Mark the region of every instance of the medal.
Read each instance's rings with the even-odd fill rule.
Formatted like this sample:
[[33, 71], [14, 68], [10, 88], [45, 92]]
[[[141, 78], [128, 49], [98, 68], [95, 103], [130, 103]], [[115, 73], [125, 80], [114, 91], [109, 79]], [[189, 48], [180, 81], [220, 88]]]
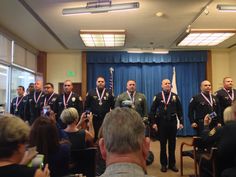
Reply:
[[65, 94], [63, 94], [63, 99], [64, 109], [66, 109], [69, 101], [72, 95], [72, 92], [70, 92], [69, 96], [66, 101]]
[[131, 107], [134, 108], [135, 108], [135, 97], [136, 91], [134, 92], [132, 98], [131, 95], [127, 90], [127, 93], [129, 97], [129, 99], [130, 99], [132, 103]]
[[169, 93], [167, 101], [166, 101], [164, 93], [164, 91], [162, 91], [162, 98], [165, 105], [164, 108], [165, 112], [167, 109], [167, 107], [169, 103], [171, 96], [171, 92]]
[[102, 104], [102, 100], [104, 96], [105, 92], [106, 89], [104, 88], [101, 95], [99, 93], [98, 89], [96, 87], [96, 91], [98, 98], [100, 107]]
[[36, 98], [36, 92], [34, 92], [34, 98], [35, 104], [35, 108], [38, 108], [38, 105], [37, 105], [40, 98], [42, 94], [42, 91], [41, 91], [37, 99]]
[[213, 108], [213, 101], [212, 96], [209, 92], [210, 101], [203, 93], [202, 91], [201, 94], [206, 101], [207, 101], [209, 105]]
[[19, 101], [19, 97], [17, 97], [16, 101], [16, 105], [15, 112], [18, 112], [18, 107], [19, 105], [22, 101], [24, 97], [23, 95]]
[[231, 89], [232, 91], [232, 95], [230, 95], [228, 91], [224, 88], [223, 88], [227, 94], [231, 101], [231, 104], [233, 102], [234, 98], [234, 91], [235, 90]]

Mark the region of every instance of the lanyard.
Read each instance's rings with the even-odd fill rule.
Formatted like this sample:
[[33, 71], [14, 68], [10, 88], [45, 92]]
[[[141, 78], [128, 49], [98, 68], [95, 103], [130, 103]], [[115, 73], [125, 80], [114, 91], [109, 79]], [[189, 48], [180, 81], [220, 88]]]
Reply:
[[134, 104], [136, 91], [134, 92], [132, 98], [131, 95], [127, 90], [127, 93], [129, 97], [130, 101], [131, 99], [132, 104]]
[[66, 101], [65, 94], [63, 94], [63, 100], [64, 108], [66, 109], [69, 101], [72, 95], [72, 92], [70, 92], [69, 96]]
[[230, 95], [228, 91], [224, 88], [223, 88], [233, 103], [234, 97], [234, 91], [235, 90], [231, 89], [232, 91], [232, 95]]
[[201, 92], [201, 94], [206, 101], [208, 102], [211, 107], [213, 107], [213, 101], [212, 96], [209, 92], [210, 100], [202, 93], [204, 92]]
[[104, 88], [101, 95], [99, 93], [98, 89], [96, 87], [96, 92], [98, 97], [99, 103], [99, 105], [102, 105], [102, 100], [104, 96], [105, 92], [106, 89]]
[[[16, 99], [16, 109], [18, 108], [19, 105], [22, 101], [23, 100], [24, 96], [21, 97], [21, 99], [19, 100], [20, 97], [17, 97], [17, 99]], [[18, 100], [19, 100], [19, 101]]]
[[165, 105], [165, 110], [167, 107], [167, 106], [169, 103], [171, 96], [171, 92], [169, 93], [167, 101], [166, 101], [164, 93], [164, 91], [162, 91], [162, 95], [163, 101]]
[[37, 99], [36, 98], [36, 92], [34, 92], [34, 100], [37, 106], [37, 104], [42, 94], [42, 91], [41, 91]]
[[55, 93], [54, 91], [49, 98], [47, 101], [46, 95], [44, 101], [44, 106], [48, 105], [48, 103]]

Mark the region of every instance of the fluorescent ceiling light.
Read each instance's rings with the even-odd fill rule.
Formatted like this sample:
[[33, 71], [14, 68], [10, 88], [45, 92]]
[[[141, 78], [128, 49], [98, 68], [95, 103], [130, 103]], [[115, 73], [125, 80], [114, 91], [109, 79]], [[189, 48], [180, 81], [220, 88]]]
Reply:
[[125, 30], [80, 30], [80, 36], [84, 43], [86, 47], [123, 47], [125, 43]]
[[216, 8], [220, 11], [225, 12], [236, 12], [236, 5], [222, 4], [218, 4]]
[[126, 52], [131, 53], [146, 53], [161, 54], [167, 54], [170, 52], [166, 49], [137, 49], [133, 48], [135, 49], [130, 49]]
[[99, 1], [89, 2], [88, 1], [87, 6], [83, 7], [67, 8], [63, 9], [62, 12], [63, 15], [75, 15], [80, 14], [97, 13], [102, 13], [112, 11], [127, 10], [131, 9], [135, 9], [139, 8], [139, 2], [124, 3], [118, 4], [112, 4], [111, 0], [97, 0]]
[[229, 38], [236, 34], [236, 30], [234, 29], [190, 29], [184, 39], [181, 39], [183, 40], [176, 45], [180, 46], [215, 46]]

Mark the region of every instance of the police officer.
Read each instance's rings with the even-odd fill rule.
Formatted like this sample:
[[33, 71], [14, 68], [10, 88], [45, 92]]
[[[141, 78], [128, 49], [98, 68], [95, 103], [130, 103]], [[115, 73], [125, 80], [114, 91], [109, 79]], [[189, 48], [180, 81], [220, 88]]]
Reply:
[[[223, 113], [226, 107], [231, 106], [231, 105], [234, 100], [236, 100], [236, 90], [234, 89], [233, 88], [233, 81], [231, 77], [225, 77], [223, 80], [223, 88], [217, 91], [215, 94], [219, 101], [221, 112], [221, 118], [223, 119]], [[222, 124], [223, 122], [223, 120], [221, 120]]]
[[[223, 176], [222, 173], [225, 169], [234, 168], [235, 168], [236, 164], [235, 160], [236, 158], [235, 147], [236, 149], [236, 123], [235, 118], [236, 114], [236, 102], [234, 102], [232, 108], [227, 110], [231, 115], [235, 115], [231, 119], [231, 120], [226, 121], [224, 126], [219, 127], [215, 127], [211, 129], [210, 125], [212, 120], [209, 116], [205, 116], [204, 121], [204, 130], [201, 136], [202, 140], [202, 145], [206, 147], [213, 147], [211, 146], [217, 147], [216, 155], [215, 157], [216, 161], [215, 162], [216, 176]], [[203, 165], [200, 166], [201, 177], [202, 176], [204, 177], [209, 176], [208, 171], [212, 169], [212, 165], [207, 163], [203, 161]], [[231, 173], [232, 177], [236, 175], [235, 172], [233, 176]]]
[[57, 120], [62, 127], [63, 128], [66, 126], [61, 122], [60, 118], [59, 118], [63, 110], [70, 107], [74, 107], [78, 112], [81, 117], [83, 110], [83, 105], [82, 98], [72, 91], [73, 89], [73, 85], [71, 80], [66, 80], [63, 85], [64, 93], [63, 93], [59, 96], [58, 103]]
[[34, 88], [34, 92], [28, 95], [27, 96], [27, 101], [25, 107], [25, 120], [29, 122], [30, 126], [33, 123], [36, 118], [40, 116], [43, 109], [44, 100], [45, 96], [43, 90], [43, 84], [41, 80], [37, 80], [35, 83]]
[[93, 124], [95, 132], [95, 137], [94, 141], [96, 141], [98, 137], [98, 133], [104, 118], [106, 114], [107, 113], [112, 109], [114, 108], [114, 97], [111, 91], [110, 90], [105, 88], [105, 81], [104, 77], [100, 76], [98, 76], [96, 82], [96, 88], [89, 91], [86, 96], [85, 105], [85, 110], [91, 111], [93, 114]]
[[19, 117], [24, 120], [24, 109], [27, 99], [26, 101], [26, 97], [24, 97], [25, 89], [23, 86], [18, 86], [17, 90], [17, 94], [18, 96], [12, 99], [14, 100], [11, 101], [10, 112], [10, 113], [14, 115]]
[[57, 114], [58, 108], [57, 109], [58, 104], [58, 100], [59, 96], [58, 94], [54, 92], [54, 86], [53, 84], [49, 82], [49, 83], [44, 84], [44, 92], [45, 94], [44, 103], [43, 107], [44, 105], [44, 110], [50, 109], [51, 110], [55, 113]]
[[[176, 164], [175, 153], [176, 142], [177, 124], [178, 120], [180, 121], [179, 128], [183, 128], [182, 111], [182, 107], [179, 98], [175, 93], [171, 92], [171, 85], [170, 80], [166, 79], [163, 79], [161, 87], [162, 87], [162, 91], [156, 95], [154, 96], [149, 117], [150, 117], [153, 124], [152, 127], [157, 131], [159, 132], [160, 140], [160, 144], [161, 148], [160, 152], [161, 172], [166, 172], [167, 170], [167, 162], [168, 164], [168, 168], [175, 172], [178, 172], [178, 170], [175, 164]], [[167, 159], [166, 148], [167, 142], [168, 140], [168, 161]]]
[[127, 90], [128, 91], [124, 92], [118, 96], [116, 101], [115, 103], [115, 107], [130, 107], [134, 109], [139, 113], [142, 118], [147, 117], [148, 112], [147, 109], [147, 103], [145, 95], [141, 93], [136, 91], [136, 81], [134, 80], [128, 80], [127, 83]]
[[195, 129], [197, 132], [198, 137], [204, 129], [204, 117], [209, 114], [213, 115], [214, 118], [213, 119], [211, 125], [213, 127], [217, 125], [220, 126], [220, 117], [221, 115], [220, 110], [220, 106], [217, 97], [211, 94], [211, 84], [209, 81], [205, 80], [203, 81], [202, 81], [200, 89], [201, 89], [201, 93], [193, 97], [190, 101], [189, 108], [189, 112], [188, 114], [191, 125], [191, 127]]

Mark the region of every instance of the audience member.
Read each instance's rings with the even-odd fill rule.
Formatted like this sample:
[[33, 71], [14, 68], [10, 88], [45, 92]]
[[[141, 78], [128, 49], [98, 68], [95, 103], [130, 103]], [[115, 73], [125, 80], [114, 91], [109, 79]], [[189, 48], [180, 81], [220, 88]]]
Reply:
[[32, 148], [32, 146], [36, 146], [37, 150], [39, 153], [44, 155], [44, 162], [49, 164], [49, 168], [51, 172], [51, 177], [58, 177], [66, 175], [68, 172], [69, 161], [70, 155], [70, 148], [69, 144], [59, 142], [58, 132], [55, 124], [50, 121], [47, 117], [40, 117], [35, 120], [35, 121], [32, 126], [32, 128], [30, 134], [29, 144]]
[[79, 122], [79, 115], [76, 109], [74, 108], [67, 108], [69, 109], [64, 109], [62, 113], [61, 114], [61, 119], [63, 123], [67, 125], [67, 126], [64, 130], [67, 134], [70, 141], [72, 145], [71, 148], [71, 150], [81, 149], [86, 148], [86, 143], [87, 145], [89, 144], [91, 145], [93, 143], [94, 135], [93, 120], [92, 113], [91, 113], [88, 115], [85, 113], [82, 114]]
[[119, 108], [119, 107], [106, 114], [105, 118], [101, 127], [103, 136], [99, 141], [99, 145], [101, 152], [102, 156], [106, 162], [106, 169], [102, 176], [103, 177], [141, 177], [147, 176], [146, 165], [146, 159], [149, 149], [150, 143], [150, 139], [147, 137], [145, 137], [145, 127], [142, 121], [141, 117], [135, 110], [127, 108]]
[[30, 128], [19, 118], [14, 116], [8, 115], [2, 115], [4, 116], [0, 116], [0, 176], [3, 177], [49, 177], [49, 173], [48, 166], [46, 165], [43, 172], [41, 169], [39, 169], [31, 167], [28, 167], [24, 164], [27, 164], [36, 154], [35, 150], [33, 153], [29, 153], [26, 151], [26, 147], [29, 137]]

